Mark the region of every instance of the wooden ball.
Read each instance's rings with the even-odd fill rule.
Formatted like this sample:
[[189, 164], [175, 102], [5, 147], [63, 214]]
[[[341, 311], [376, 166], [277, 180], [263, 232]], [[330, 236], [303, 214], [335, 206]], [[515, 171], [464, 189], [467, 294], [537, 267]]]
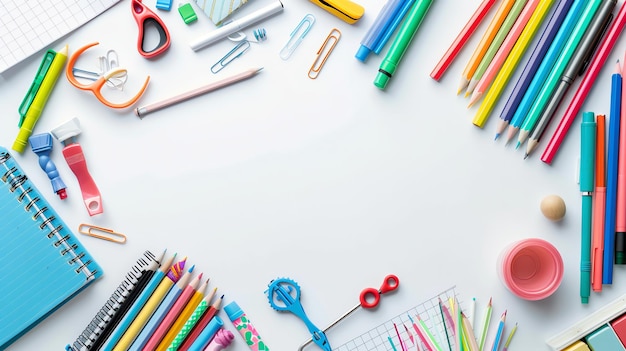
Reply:
[[565, 215], [566, 211], [566, 206], [564, 200], [560, 196], [556, 195], [548, 195], [542, 200], [540, 205], [541, 211], [545, 217], [552, 221], [558, 221], [562, 220]]

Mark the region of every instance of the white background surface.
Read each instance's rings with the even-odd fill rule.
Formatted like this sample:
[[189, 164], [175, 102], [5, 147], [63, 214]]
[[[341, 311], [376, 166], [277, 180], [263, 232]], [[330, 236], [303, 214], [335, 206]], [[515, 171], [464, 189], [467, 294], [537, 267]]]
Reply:
[[[509, 350], [547, 350], [546, 339], [621, 295], [626, 287], [626, 268], [615, 268], [614, 284], [592, 294], [589, 305], [579, 304], [580, 198], [577, 181], [580, 117], [576, 121], [551, 167], [539, 161], [548, 137], [527, 161], [522, 152], [493, 139], [496, 119], [514, 83], [510, 83], [483, 130], [470, 123], [478, 107], [467, 109], [467, 100], [455, 94], [460, 76], [496, 8], [492, 11], [439, 83], [428, 75], [481, 1], [435, 0], [397, 71], [384, 92], [372, 84], [383, 56], [371, 55], [365, 65], [353, 58], [360, 42], [384, 3], [372, 0], [361, 0], [366, 15], [350, 26], [307, 1], [284, 0], [285, 11], [252, 28], [265, 27], [269, 37], [215, 76], [209, 68], [234, 45], [226, 40], [194, 53], [188, 42], [216, 28], [199, 10], [197, 22], [186, 26], [173, 6], [173, 12], [156, 11], [169, 28], [173, 44], [165, 54], [153, 60], [143, 59], [136, 50], [137, 29], [127, 1], [123, 1], [83, 27], [50, 46], [58, 51], [67, 43], [72, 51], [90, 42], [99, 41], [80, 61], [81, 68], [96, 68], [96, 57], [113, 48], [130, 74], [126, 92], [132, 95], [147, 74], [152, 80], [138, 106], [153, 102], [252, 67], [265, 67], [257, 77], [139, 119], [130, 110], [114, 111], [99, 103], [92, 94], [77, 90], [62, 75], [34, 132], [45, 132], [76, 116], [84, 129], [78, 138], [103, 198], [104, 213], [90, 219], [82, 202], [77, 181], [65, 163], [57, 140], [52, 156], [68, 188], [68, 199], [62, 200], [53, 194], [48, 180], [30, 149], [15, 158], [75, 232], [81, 222], [99, 225], [127, 234], [127, 244], [119, 245], [80, 235], [80, 240], [104, 269], [105, 276], [15, 343], [9, 350], [60, 350], [80, 334], [143, 251], [178, 253], [211, 278], [210, 285], [225, 295], [224, 302], [236, 301], [246, 311], [271, 350], [294, 350], [311, 335], [294, 315], [276, 312], [268, 304], [264, 291], [271, 279], [287, 276], [302, 286], [302, 304], [313, 322], [322, 328], [358, 302], [358, 293], [365, 287], [378, 287], [386, 274], [394, 273], [402, 280], [398, 292], [383, 297], [379, 310], [356, 312], [327, 334], [333, 346], [338, 346], [454, 285], [463, 302], [476, 297], [477, 322], [490, 296], [494, 304], [491, 339], [501, 312], [508, 310], [507, 331], [518, 321], [519, 327]], [[496, 257], [507, 244], [527, 237], [540, 237], [553, 243], [562, 254], [566, 272], [559, 290], [547, 300], [532, 302], [516, 298], [498, 281]], [[17, 132], [18, 107], [41, 61], [41, 52], [4, 73], [0, 79], [0, 143], [10, 149]], [[625, 42], [621, 37], [582, 109], [608, 114], [610, 78], [616, 60], [624, 54]], [[278, 54], [296, 25], [309, 12], [318, 20], [289, 61], [281, 61]], [[317, 80], [306, 77], [317, 50], [334, 26], [343, 34]], [[567, 215], [561, 223], [549, 222], [538, 209], [542, 197], [557, 193], [567, 202]], [[271, 0], [254, 0], [241, 9], [241, 16], [262, 7]], [[249, 349], [238, 335], [233, 351]], [[19, 265], [11, 263], [11, 274], [19, 273]], [[155, 1], [145, 0], [146, 5], [154, 9]]]

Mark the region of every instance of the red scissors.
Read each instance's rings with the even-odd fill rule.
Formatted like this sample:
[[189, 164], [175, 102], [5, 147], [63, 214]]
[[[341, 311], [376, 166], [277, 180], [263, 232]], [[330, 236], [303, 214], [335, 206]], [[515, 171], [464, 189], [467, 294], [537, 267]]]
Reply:
[[[141, 0], [132, 0], [131, 4], [133, 15], [139, 29], [137, 46], [140, 54], [146, 58], [152, 58], [157, 56], [166, 51], [170, 45], [170, 36], [167, 28], [161, 19], [141, 2]], [[159, 38], [158, 44], [154, 47], [146, 48], [146, 44], [144, 35], [146, 31], [151, 29], [152, 27], [158, 32]]]
[[[389, 273], [384, 279], [382, 284], [379, 289], [373, 288], [372, 287], [363, 289], [360, 294], [359, 299], [360, 303], [356, 305], [322, 330], [321, 332], [325, 335], [325, 333], [360, 307], [371, 309], [377, 306], [380, 301], [381, 295], [396, 290], [399, 286], [399, 280], [397, 276]], [[302, 351], [306, 346], [313, 342], [312, 338], [310, 338], [298, 348], [298, 351]]]

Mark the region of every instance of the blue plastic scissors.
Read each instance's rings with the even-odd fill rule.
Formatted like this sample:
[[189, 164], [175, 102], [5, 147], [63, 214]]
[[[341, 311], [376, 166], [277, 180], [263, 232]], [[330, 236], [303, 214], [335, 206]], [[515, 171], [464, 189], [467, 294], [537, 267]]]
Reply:
[[288, 278], [279, 278], [269, 283], [269, 289], [267, 290], [269, 302], [272, 308], [278, 311], [287, 311], [293, 313], [304, 322], [312, 336], [312, 340], [323, 350], [328, 351], [333, 351], [324, 332], [314, 325], [307, 316], [300, 302], [300, 298], [301, 292], [300, 288], [296, 282]]

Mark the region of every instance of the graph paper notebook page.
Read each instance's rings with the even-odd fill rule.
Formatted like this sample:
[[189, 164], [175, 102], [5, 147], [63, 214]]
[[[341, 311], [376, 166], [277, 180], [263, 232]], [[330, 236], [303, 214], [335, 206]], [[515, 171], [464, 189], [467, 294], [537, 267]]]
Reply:
[[[439, 345], [445, 345], [444, 350], [451, 346], [454, 350], [455, 342], [455, 338], [450, 333], [446, 334], [444, 323], [445, 323], [441, 313], [439, 302], [447, 303], [450, 299], [458, 299], [454, 286], [446, 290], [368, 331], [346, 343], [334, 349], [336, 351], [384, 351], [415, 350], [417, 346], [415, 344], [420, 342], [420, 349], [428, 349], [419, 341], [414, 324], [419, 325], [423, 322], [431, 333], [432, 337], [436, 339]], [[421, 321], [418, 321], [418, 316]]]
[[0, 291], [0, 350], [4, 349], [46, 317], [102, 275], [101, 269], [54, 210], [24, 173], [16, 161], [4, 147], [0, 146], [0, 239], [2, 246], [0, 253], [0, 260], [6, 267], [19, 264], [19, 269], [3, 275]]
[[1, 0], [0, 5], [0, 74], [6, 70], [91, 20], [121, 0], [49, 0], [45, 1], [37, 0]]

